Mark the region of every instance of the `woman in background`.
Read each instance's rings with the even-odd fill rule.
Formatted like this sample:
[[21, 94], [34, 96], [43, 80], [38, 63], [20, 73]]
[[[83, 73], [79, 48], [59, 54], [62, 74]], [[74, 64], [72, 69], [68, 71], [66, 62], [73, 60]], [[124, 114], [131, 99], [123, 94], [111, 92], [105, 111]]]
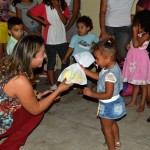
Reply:
[[119, 55], [123, 61], [126, 56], [126, 52], [127, 54], [125, 47], [130, 41], [132, 37], [131, 20], [131, 12], [134, 1], [135, 0], [101, 0], [99, 17], [101, 34], [100, 35], [100, 39], [103, 40], [107, 38], [111, 35], [115, 37], [116, 42], [118, 49]]

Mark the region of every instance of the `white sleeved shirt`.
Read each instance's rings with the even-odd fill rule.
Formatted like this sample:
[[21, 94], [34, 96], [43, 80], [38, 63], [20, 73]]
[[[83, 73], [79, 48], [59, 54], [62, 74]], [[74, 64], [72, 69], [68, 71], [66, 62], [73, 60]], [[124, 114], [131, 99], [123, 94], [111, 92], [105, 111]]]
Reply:
[[107, 9], [106, 14], [105, 25], [107, 26], [114, 27], [118, 27], [127, 26], [131, 25], [131, 19], [130, 17], [132, 9], [133, 3], [134, 5], [134, 0], [107, 0]]

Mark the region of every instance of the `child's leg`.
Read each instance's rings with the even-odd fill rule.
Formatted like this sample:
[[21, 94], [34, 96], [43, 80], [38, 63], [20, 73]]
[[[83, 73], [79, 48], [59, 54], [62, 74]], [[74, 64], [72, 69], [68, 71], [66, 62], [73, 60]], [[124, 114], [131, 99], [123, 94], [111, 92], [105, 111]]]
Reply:
[[54, 69], [56, 62], [56, 50], [57, 46], [53, 45], [45, 45], [47, 56], [48, 60], [47, 67], [47, 73], [50, 85], [53, 86], [55, 85], [55, 76]]
[[114, 120], [107, 119], [103, 118], [100, 118], [101, 123], [102, 127], [102, 131], [103, 131], [106, 142], [108, 146], [109, 150], [115, 150], [115, 137], [113, 132], [113, 128]]
[[55, 83], [55, 75], [54, 71], [49, 71], [48, 69], [47, 73], [50, 85], [53, 86]]
[[139, 108], [135, 111], [139, 112], [143, 112], [145, 107], [145, 102], [147, 94], [147, 85], [141, 85], [141, 102]]
[[31, 132], [36, 128], [42, 119], [44, 115], [44, 113], [42, 113], [38, 115], [32, 115], [25, 110], [24, 108], [21, 108], [15, 112], [13, 116], [14, 116], [14, 121], [11, 127], [7, 132], [0, 136], [0, 138], [5, 137], [9, 137], [1, 144], [0, 145], [0, 150], [19, 150], [20, 147], [25, 144], [26, 140]]
[[[64, 44], [59, 44], [57, 47], [57, 52], [61, 60], [61, 62], [64, 58], [68, 49], [68, 47], [67, 43], [62, 43]], [[67, 67], [69, 66], [70, 62], [70, 58], [68, 58], [65, 64], [61, 64], [61, 71], [62, 71]]]
[[119, 132], [119, 128], [115, 120], [112, 127], [112, 129], [114, 134], [115, 140], [115, 146], [117, 147], [121, 147], [120, 138]]
[[134, 108], [136, 106], [137, 98], [139, 91], [139, 85], [133, 85], [133, 91], [131, 101], [130, 103], [126, 105], [127, 107]]
[[148, 84], [147, 87], [147, 98], [146, 96], [147, 107], [150, 108], [150, 84]]

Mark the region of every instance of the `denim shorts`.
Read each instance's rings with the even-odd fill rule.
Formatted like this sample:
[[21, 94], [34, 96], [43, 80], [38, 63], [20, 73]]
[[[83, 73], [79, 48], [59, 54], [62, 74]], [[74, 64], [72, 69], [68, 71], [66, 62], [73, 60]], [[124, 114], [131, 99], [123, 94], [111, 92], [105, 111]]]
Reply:
[[112, 102], [106, 103], [102, 103], [104, 102], [99, 101], [100, 104], [99, 117], [109, 119], [118, 119], [122, 117], [126, 114], [126, 110], [124, 102], [122, 97], [120, 96], [118, 99]]

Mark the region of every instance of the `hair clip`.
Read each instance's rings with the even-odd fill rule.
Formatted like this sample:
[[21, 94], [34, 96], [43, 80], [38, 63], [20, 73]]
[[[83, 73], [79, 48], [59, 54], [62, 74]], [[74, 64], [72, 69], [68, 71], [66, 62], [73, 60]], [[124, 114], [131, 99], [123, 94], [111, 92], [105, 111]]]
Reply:
[[108, 40], [109, 43], [112, 43], [110, 42], [112, 41]]

